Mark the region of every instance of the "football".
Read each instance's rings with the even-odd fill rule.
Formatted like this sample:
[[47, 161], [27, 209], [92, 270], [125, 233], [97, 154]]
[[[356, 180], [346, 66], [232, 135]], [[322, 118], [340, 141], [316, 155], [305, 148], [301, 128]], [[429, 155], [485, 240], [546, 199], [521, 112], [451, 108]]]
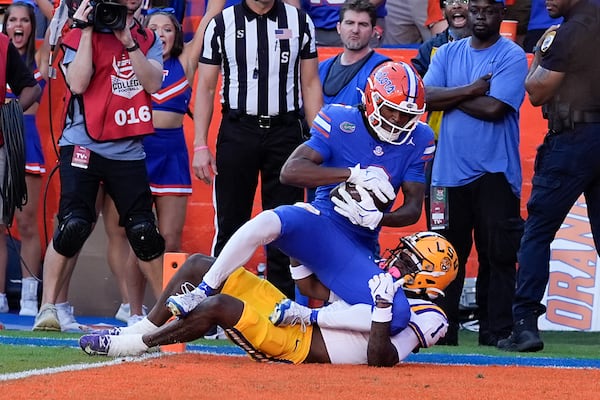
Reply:
[[[360, 195], [357, 189], [355, 184], [347, 182], [342, 182], [339, 184], [330, 191], [330, 198], [335, 197], [341, 200], [344, 200], [339, 192], [341, 187], [345, 186], [347, 191], [354, 200], [360, 201]], [[369, 190], [367, 190], [371, 197], [374, 201], [375, 205], [379, 211], [385, 211], [388, 207], [390, 203], [389, 202], [383, 202]]]

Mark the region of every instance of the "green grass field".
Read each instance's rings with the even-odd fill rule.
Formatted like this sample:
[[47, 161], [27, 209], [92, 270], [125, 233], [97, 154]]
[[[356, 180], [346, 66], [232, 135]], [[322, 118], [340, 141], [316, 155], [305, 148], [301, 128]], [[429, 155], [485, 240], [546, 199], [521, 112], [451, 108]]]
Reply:
[[[477, 354], [495, 356], [499, 356], [559, 358], [600, 359], [600, 332], [543, 332], [542, 336], [545, 343], [544, 351], [537, 353], [508, 353], [500, 351], [492, 347], [478, 346], [477, 341], [477, 333], [462, 330], [459, 337], [460, 346], [436, 346], [430, 349], [421, 350], [422, 353], [457, 354]], [[0, 349], [0, 373], [9, 373], [83, 363], [108, 361], [106, 357], [90, 357], [77, 348], [72, 347], [68, 344], [64, 346], [55, 346], [49, 347], [25, 345], [11, 345], [1, 344]], [[67, 333], [39, 332], [7, 331], [0, 331], [0, 343], [6, 342], [13, 338], [26, 338], [77, 339], [81, 334]], [[192, 343], [216, 346], [234, 346], [226, 340], [199, 340]]]

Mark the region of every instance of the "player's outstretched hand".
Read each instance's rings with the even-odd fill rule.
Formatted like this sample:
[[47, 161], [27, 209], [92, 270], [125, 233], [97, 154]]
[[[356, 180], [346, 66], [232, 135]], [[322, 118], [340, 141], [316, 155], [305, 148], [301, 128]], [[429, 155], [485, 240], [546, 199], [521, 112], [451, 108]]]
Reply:
[[392, 276], [388, 273], [380, 273], [375, 275], [369, 280], [368, 284], [371, 291], [372, 296], [374, 304], [381, 303], [392, 304], [394, 296], [398, 288], [398, 286], [394, 284], [394, 280]]
[[371, 166], [365, 169], [361, 169], [360, 164], [349, 168], [351, 173], [349, 179], [348, 177], [347, 182], [353, 183], [370, 191], [380, 200], [385, 203], [395, 199], [396, 195], [393, 187], [389, 181], [389, 178], [387, 174], [381, 167]]

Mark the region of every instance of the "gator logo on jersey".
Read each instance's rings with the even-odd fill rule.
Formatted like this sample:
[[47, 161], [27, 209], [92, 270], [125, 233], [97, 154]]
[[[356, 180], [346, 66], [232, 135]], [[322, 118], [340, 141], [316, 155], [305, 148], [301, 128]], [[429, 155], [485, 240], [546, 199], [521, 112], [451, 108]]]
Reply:
[[345, 132], [346, 133], [351, 133], [355, 132], [356, 128], [356, 125], [353, 123], [347, 121], [343, 121], [345, 122], [340, 123], [339, 127], [341, 131]]

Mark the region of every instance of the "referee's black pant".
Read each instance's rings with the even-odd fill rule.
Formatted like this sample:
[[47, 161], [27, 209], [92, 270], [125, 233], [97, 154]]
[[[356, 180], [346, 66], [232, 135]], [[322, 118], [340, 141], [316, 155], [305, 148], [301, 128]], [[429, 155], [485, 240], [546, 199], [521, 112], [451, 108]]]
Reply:
[[[281, 168], [289, 156], [303, 140], [303, 120], [292, 114], [287, 114], [272, 121], [260, 121], [255, 117], [239, 114], [234, 111], [224, 112], [217, 141], [216, 160], [218, 174], [215, 178], [214, 191], [214, 204], [216, 215], [216, 236], [213, 245], [213, 255], [218, 256], [225, 244], [237, 229], [251, 218], [252, 207], [260, 173], [262, 206], [264, 210], [304, 200], [304, 189], [281, 184], [279, 178]], [[294, 300], [295, 286], [289, 271], [289, 258], [273, 246], [266, 246], [267, 264], [267, 279], [288, 297]]]

